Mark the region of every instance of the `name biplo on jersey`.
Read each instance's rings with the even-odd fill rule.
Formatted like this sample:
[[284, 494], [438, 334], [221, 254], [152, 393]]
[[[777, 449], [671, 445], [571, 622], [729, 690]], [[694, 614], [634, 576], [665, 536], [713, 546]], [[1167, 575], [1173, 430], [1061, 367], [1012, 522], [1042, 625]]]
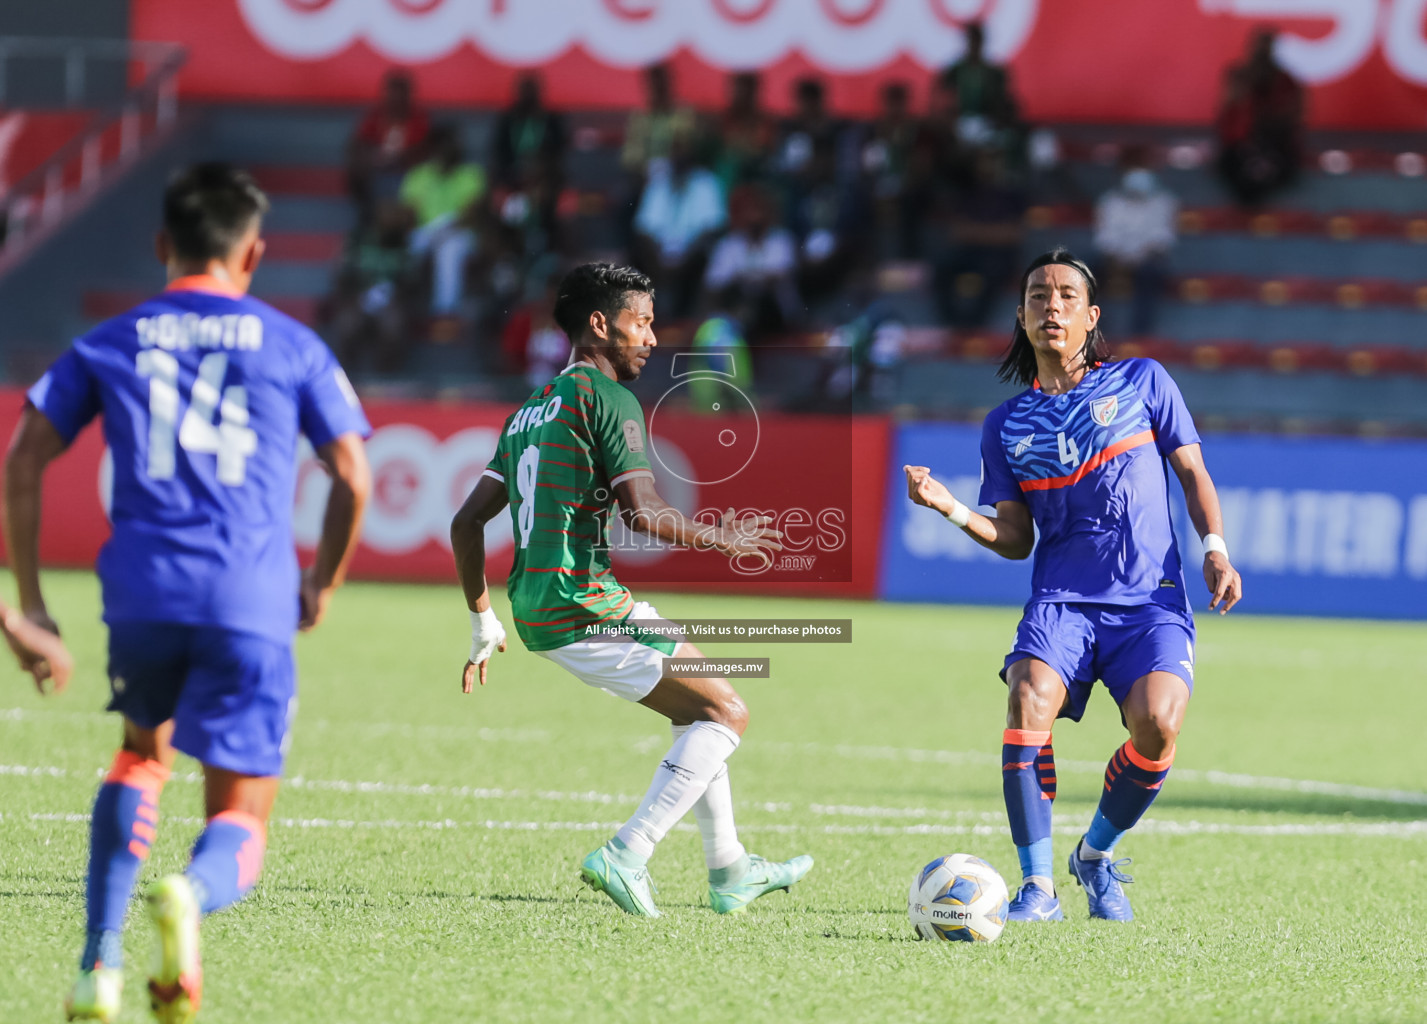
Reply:
[[981, 440], [982, 480], [979, 501], [985, 506], [1012, 499], [1027, 504], [1039, 534], [1033, 562], [1031, 604], [1070, 601], [1132, 607], [1152, 602], [1190, 613], [1181, 562], [1171, 520], [1165, 458], [1177, 449], [1200, 440], [1177, 385], [1160, 364], [1150, 359], [1129, 359], [1093, 367], [1072, 390], [1060, 395], [1045, 395], [1036, 384], [1000, 405], [986, 419]]
[[653, 477], [645, 450], [645, 430], [642, 410], [634, 394], [587, 363], [575, 363], [533, 394], [505, 423], [496, 451], [484, 474], [506, 485], [515, 540], [514, 559], [507, 586], [517, 632], [530, 651], [550, 651], [588, 638], [587, 627], [595, 623], [616, 624], [630, 615], [636, 600], [613, 576], [608, 545], [615, 485], [638, 476]]
[[237, 294], [213, 278], [184, 278], [173, 283], [164, 293], [80, 337], [28, 393], [29, 402], [49, 420], [68, 446], [87, 423], [102, 412], [104, 438], [113, 461], [112, 534], [97, 560], [107, 622], [156, 622], [220, 627], [289, 644], [299, 620], [299, 572], [292, 532], [299, 432], [317, 449], [345, 433], [371, 433], [356, 395], [331, 351], [310, 329], [253, 298]]

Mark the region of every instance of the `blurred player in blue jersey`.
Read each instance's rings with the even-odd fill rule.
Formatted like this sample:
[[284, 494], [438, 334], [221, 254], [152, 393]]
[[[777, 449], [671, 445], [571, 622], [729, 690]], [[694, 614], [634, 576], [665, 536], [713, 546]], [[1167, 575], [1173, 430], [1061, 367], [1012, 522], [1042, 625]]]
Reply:
[[[177, 749], [204, 764], [206, 826], [196, 841], [188, 870], [155, 883], [146, 897], [160, 940], [149, 990], [154, 1014], [163, 1022], [191, 1021], [202, 995], [197, 926], [201, 916], [234, 904], [255, 884], [264, 857], [266, 824], [277, 791], [296, 699], [293, 633], [319, 624], [356, 544], [370, 479], [363, 442], [370, 429], [351, 386], [330, 351], [310, 330], [245, 294], [264, 249], [259, 230], [268, 201], [245, 172], [206, 163], [179, 173], [167, 187], [157, 248], [170, 282], [163, 294], [81, 336], [32, 389], [6, 462], [6, 530], [23, 611], [29, 621], [57, 633], [41, 592], [37, 561], [42, 472], [97, 415], [113, 460], [112, 535], [97, 560], [109, 637], [110, 708], [123, 714], [123, 742], [94, 802], [87, 893], [88, 933], [77, 980], [65, 1006], [70, 1019], [113, 1021], [120, 1003], [122, 927], [136, 877], [156, 836], [159, 797]], [[299, 434], [306, 435], [333, 479], [314, 565], [300, 574], [291, 530]]]
[[1017, 330], [999, 376], [1028, 388], [990, 413], [983, 428], [981, 505], [995, 506], [996, 517], [981, 516], [956, 499], [922, 467], [906, 467], [910, 500], [938, 510], [980, 544], [1009, 559], [1025, 559], [1034, 549], [1033, 590], [1001, 674], [1009, 689], [1007, 727], [1003, 739], [1003, 788], [1011, 828], [1024, 881], [1010, 905], [1009, 920], [1060, 920], [1063, 916], [1052, 880], [1051, 809], [1057, 787], [1050, 733], [1057, 716], [1080, 720], [1094, 682], [1101, 679], [1118, 705], [1130, 736], [1109, 761], [1097, 815], [1069, 858], [1071, 875], [1086, 891], [1092, 918], [1132, 920], [1122, 883], [1131, 881], [1111, 855], [1117, 842], [1144, 815], [1168, 774], [1193, 683], [1195, 630], [1170, 514], [1166, 460], [1183, 486], [1190, 517], [1203, 542], [1210, 608], [1226, 612], [1242, 598], [1241, 580], [1228, 559], [1217, 493], [1202, 459], [1198, 435], [1176, 384], [1159, 364], [1146, 358], [1109, 362], [1099, 324], [1095, 279], [1085, 264], [1061, 248], [1037, 258], [1022, 278]]

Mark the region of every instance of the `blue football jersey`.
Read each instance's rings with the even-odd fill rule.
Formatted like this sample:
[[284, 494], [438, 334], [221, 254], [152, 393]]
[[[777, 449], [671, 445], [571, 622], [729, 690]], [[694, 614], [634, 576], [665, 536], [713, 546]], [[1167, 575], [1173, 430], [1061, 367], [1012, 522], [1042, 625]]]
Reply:
[[1150, 359], [1130, 359], [1094, 367], [1073, 389], [1063, 395], [1046, 395], [1034, 386], [1002, 404], [986, 418], [982, 436], [982, 505], [1011, 500], [1027, 504], [1039, 534], [1033, 565], [1031, 602], [1081, 602], [1117, 605], [1167, 604], [1189, 612], [1182, 568], [1171, 520], [1165, 457], [1181, 447], [1200, 441], [1177, 385], [1160, 364]]
[[113, 464], [112, 533], [97, 561], [107, 622], [146, 621], [222, 627], [289, 642], [299, 618], [299, 572], [291, 529], [299, 433], [319, 448], [343, 434], [371, 432], [356, 395], [330, 350], [311, 330], [254, 298], [238, 295], [212, 278], [184, 278], [157, 297], [101, 325], [78, 340], [31, 389], [27, 397], [68, 443], [98, 414]]

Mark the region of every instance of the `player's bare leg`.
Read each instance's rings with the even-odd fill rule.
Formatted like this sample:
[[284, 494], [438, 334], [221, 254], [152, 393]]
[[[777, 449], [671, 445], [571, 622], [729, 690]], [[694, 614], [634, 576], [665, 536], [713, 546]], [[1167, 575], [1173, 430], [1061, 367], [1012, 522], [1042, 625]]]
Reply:
[[1057, 788], [1051, 737], [1053, 724], [1070, 697], [1059, 673], [1037, 658], [1023, 658], [1007, 668], [1008, 708], [1002, 751], [1003, 792], [1010, 826], [1022, 871], [1022, 884], [1009, 906], [1008, 921], [1059, 921], [1064, 917], [1053, 884], [1052, 807]]
[[92, 816], [90, 856], [87, 885], [87, 935], [78, 977], [64, 1005], [69, 1019], [110, 1021], [118, 1015], [122, 989], [122, 933], [127, 909], [138, 875], [156, 835], [159, 799], [174, 758], [171, 721], [151, 730], [125, 718], [122, 744], [95, 799]]
[[1104, 788], [1094, 820], [1070, 858], [1070, 872], [1086, 889], [1092, 917], [1113, 920], [1132, 920], [1133, 914], [1122, 886], [1132, 879], [1121, 869], [1128, 861], [1113, 861], [1113, 850], [1119, 839], [1137, 823], [1158, 794], [1174, 760], [1176, 738], [1182, 724], [1190, 694], [1187, 682], [1171, 672], [1156, 671], [1136, 680], [1121, 707], [1131, 738], [1115, 752], [1107, 767]]
[[147, 893], [149, 911], [158, 931], [158, 943], [149, 985], [152, 1010], [162, 1024], [185, 1024], [196, 1016], [202, 997], [202, 971], [199, 946], [199, 924], [202, 917], [237, 902], [252, 888], [260, 872], [266, 843], [266, 824], [279, 787], [278, 777], [246, 775], [205, 765], [205, 812], [208, 822], [194, 846], [191, 862], [185, 873], [167, 876]]
[[[648, 894], [647, 861], [655, 846], [691, 808], [698, 820], [709, 870], [711, 905], [720, 913], [741, 911], [756, 897], [779, 888], [787, 889], [812, 867], [811, 858], [801, 857], [779, 865], [748, 854], [737, 838], [726, 758], [735, 750], [748, 721], [747, 707], [727, 680], [720, 677], [686, 678], [667, 676], [639, 702], [669, 719], [674, 739], [637, 811], [609, 843], [586, 858], [581, 872], [589, 883], [606, 892], [626, 911], [648, 917], [659, 914]], [[674, 653], [679, 658], [702, 658], [697, 648], [684, 642]]]

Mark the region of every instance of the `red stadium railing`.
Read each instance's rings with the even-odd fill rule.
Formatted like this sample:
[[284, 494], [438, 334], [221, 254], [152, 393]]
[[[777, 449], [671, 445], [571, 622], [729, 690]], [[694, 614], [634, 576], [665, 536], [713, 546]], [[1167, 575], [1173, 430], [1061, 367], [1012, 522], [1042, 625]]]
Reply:
[[0, 38], [0, 82], [5, 64], [12, 58], [51, 59], [64, 64], [67, 99], [77, 103], [85, 94], [86, 70], [90, 61], [122, 61], [131, 85], [114, 103], [101, 110], [90, 125], [0, 196], [0, 276], [18, 264], [35, 247], [172, 128], [177, 110], [176, 76], [187, 56], [177, 45], [97, 40], [56, 40]]

